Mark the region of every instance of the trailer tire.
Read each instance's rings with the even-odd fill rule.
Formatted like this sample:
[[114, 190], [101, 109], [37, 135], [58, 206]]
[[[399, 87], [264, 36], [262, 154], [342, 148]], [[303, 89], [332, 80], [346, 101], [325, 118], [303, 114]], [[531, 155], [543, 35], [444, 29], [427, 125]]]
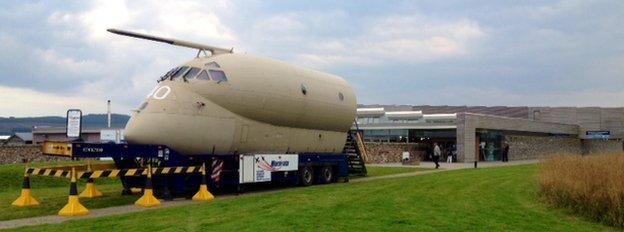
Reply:
[[328, 166], [323, 166], [320, 174], [321, 182], [325, 184], [332, 183], [334, 180], [334, 175], [332, 166], [326, 165]]
[[309, 186], [313, 184], [314, 182], [314, 170], [312, 166], [302, 166], [299, 172], [300, 180], [300, 184], [303, 186]]

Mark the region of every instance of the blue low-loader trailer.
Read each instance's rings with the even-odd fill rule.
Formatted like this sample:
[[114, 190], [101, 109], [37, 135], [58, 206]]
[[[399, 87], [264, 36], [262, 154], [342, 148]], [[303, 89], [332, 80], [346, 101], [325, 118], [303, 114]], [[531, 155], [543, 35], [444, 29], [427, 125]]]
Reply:
[[119, 177], [123, 186], [123, 194], [131, 194], [133, 188], [144, 188], [146, 181], [146, 175], [134, 174], [134, 170], [145, 170], [148, 166], [152, 168], [152, 180], [154, 192], [157, 196], [167, 199], [184, 196], [189, 197], [196, 192], [201, 182], [202, 175], [200, 167], [205, 166], [206, 180], [210, 190], [214, 192], [235, 191], [239, 192], [248, 187], [280, 184], [308, 186], [314, 184], [323, 184], [341, 181], [347, 182], [350, 175], [366, 175], [365, 165], [360, 152], [362, 148], [353, 143], [349, 143], [355, 139], [348, 139], [347, 144], [343, 153], [310, 153], [288, 154], [223, 154], [183, 155], [164, 145], [121, 144], [111, 143], [54, 142], [46, 141], [43, 146], [43, 153], [47, 155], [68, 156], [75, 160], [94, 158], [111, 158], [114, 162], [115, 169], [107, 169], [99, 170], [98, 177], [106, 177], [112, 175]]

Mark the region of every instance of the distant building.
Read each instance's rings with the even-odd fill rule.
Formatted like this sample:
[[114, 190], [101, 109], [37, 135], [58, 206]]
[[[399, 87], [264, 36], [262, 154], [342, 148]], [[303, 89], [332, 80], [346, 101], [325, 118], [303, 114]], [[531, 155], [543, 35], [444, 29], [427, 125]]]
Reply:
[[0, 135], [0, 145], [5, 145], [7, 141], [11, 136], [12, 135]]
[[438, 143], [447, 151], [457, 150], [457, 161], [464, 162], [501, 160], [501, 152], [505, 144], [509, 144], [509, 160], [534, 159], [558, 153], [576, 153], [583, 154], [620, 152], [624, 151], [622, 140], [624, 136], [624, 108], [576, 107], [512, 107], [498, 106], [494, 107], [476, 106], [424, 106], [394, 105], [359, 105], [357, 123], [354, 127], [363, 131], [365, 141], [371, 143], [395, 143], [410, 144], [422, 150], [423, 159], [428, 160], [432, 143]]
[[[48, 141], [70, 141], [66, 135], [66, 129], [63, 127], [33, 127], [32, 133], [33, 137], [33, 144], [40, 144], [47, 140]], [[97, 143], [101, 142], [101, 132], [109, 130], [123, 130], [123, 128], [82, 128], [82, 138], [83, 142], [92, 143]]]
[[5, 143], [7, 145], [18, 145], [29, 144], [33, 144], [33, 137], [32, 133], [28, 132], [16, 132], [16, 133], [8, 138]]

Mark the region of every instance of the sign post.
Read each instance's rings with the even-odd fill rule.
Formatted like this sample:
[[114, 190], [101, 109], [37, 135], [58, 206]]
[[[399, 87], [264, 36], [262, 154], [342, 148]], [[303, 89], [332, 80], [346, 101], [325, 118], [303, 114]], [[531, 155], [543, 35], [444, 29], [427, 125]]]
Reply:
[[66, 136], [71, 139], [80, 139], [81, 137], [82, 123], [82, 114], [81, 110], [77, 109], [69, 109], [67, 112]]

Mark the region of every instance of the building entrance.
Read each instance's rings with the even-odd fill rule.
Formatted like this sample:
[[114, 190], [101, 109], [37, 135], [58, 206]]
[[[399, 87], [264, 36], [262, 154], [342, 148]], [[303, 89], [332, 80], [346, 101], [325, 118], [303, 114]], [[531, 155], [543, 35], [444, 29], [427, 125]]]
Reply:
[[437, 143], [441, 150], [443, 154], [439, 158], [441, 162], [448, 159], [448, 156], [453, 156], [453, 161], [456, 162], [457, 161], [456, 152], [456, 130], [426, 130], [410, 129], [409, 132], [409, 142], [414, 143], [424, 144], [422, 154], [425, 154], [421, 158], [421, 160], [426, 161], [432, 161], [433, 155], [434, 143]]
[[477, 132], [477, 149], [479, 157], [478, 156], [479, 161], [484, 161], [488, 162], [495, 161], [500, 161], [501, 159], [502, 145], [503, 137], [502, 133], [498, 132], [484, 131], [482, 132]]

